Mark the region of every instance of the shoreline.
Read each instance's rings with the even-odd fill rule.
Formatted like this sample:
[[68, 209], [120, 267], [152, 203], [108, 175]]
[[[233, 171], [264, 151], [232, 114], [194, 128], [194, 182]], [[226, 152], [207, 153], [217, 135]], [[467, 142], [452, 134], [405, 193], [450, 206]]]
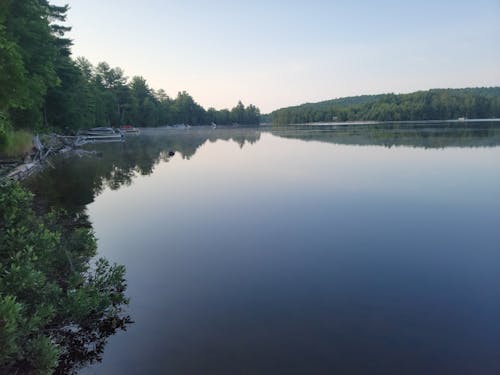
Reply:
[[362, 125], [368, 125], [401, 124], [406, 124], [410, 125], [421, 124], [445, 123], [456, 124], [476, 123], [493, 122], [500, 122], [500, 118], [486, 118], [484, 119], [459, 119], [437, 120], [416, 120], [394, 121], [373, 121], [367, 120], [359, 121], [319, 122], [306, 122], [300, 123], [278, 124], [269, 123], [269, 126], [333, 126], [331, 125], [339, 126]]
[[29, 153], [16, 156], [12, 156], [7, 159], [0, 158], [0, 182], [13, 181], [21, 181], [44, 168], [48, 165], [51, 166], [49, 159], [51, 157], [62, 154], [75, 153], [80, 156], [91, 155], [95, 155], [96, 151], [90, 151], [82, 150], [75, 142], [71, 143], [65, 142], [63, 137], [56, 134], [48, 134], [44, 135], [35, 135], [32, 139], [32, 147]]

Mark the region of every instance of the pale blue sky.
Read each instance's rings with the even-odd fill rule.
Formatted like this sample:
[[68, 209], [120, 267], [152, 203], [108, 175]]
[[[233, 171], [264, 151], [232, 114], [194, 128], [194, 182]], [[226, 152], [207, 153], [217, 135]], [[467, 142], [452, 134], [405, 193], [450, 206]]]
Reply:
[[74, 40], [73, 55], [86, 57], [93, 63], [106, 60], [111, 66], [121, 66], [128, 76], [143, 75], [154, 89], [164, 88], [171, 97], [185, 89], [203, 106], [221, 108], [234, 106], [238, 100], [259, 106], [264, 113], [279, 107], [352, 95], [389, 92], [400, 93], [439, 87], [500, 86], [500, 0], [368, 1], [298, 1], [256, 0], [250, 1], [202, 0], [56, 0], [56, 4], [67, 3], [71, 6], [67, 23], [74, 27], [70, 35]]

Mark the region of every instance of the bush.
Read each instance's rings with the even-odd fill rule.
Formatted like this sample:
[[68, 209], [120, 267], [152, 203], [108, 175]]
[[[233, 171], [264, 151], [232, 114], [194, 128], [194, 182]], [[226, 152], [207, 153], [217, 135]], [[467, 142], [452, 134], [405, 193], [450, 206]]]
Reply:
[[0, 372], [50, 374], [54, 372], [69, 373], [82, 364], [99, 359], [106, 342], [107, 337], [130, 322], [130, 318], [124, 314], [124, 308], [128, 301], [124, 294], [126, 288], [124, 267], [110, 264], [106, 259], [100, 259], [93, 265], [90, 260], [96, 255], [96, 239], [88, 223], [77, 222], [65, 212], [53, 211], [43, 215], [35, 212], [33, 208], [33, 195], [17, 183], [0, 184]]
[[9, 124], [5, 116], [1, 111], [0, 113], [0, 146], [2, 146], [6, 144], [7, 142], [7, 133], [9, 126]]

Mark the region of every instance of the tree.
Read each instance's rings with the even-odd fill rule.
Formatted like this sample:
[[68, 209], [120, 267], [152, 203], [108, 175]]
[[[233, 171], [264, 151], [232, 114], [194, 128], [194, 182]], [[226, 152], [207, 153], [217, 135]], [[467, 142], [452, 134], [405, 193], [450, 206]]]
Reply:
[[242, 102], [240, 100], [237, 105], [231, 110], [231, 114], [232, 120], [233, 121], [237, 123], [245, 123], [245, 108]]
[[51, 128], [73, 133], [79, 129], [97, 126], [119, 126], [127, 122], [139, 126], [156, 126], [182, 122], [193, 125], [209, 124], [213, 121], [222, 124], [236, 122], [245, 124], [258, 122], [258, 109], [252, 106], [245, 108], [241, 102], [230, 112], [226, 110], [206, 112], [185, 90], [172, 100], [162, 89], [156, 92], [150, 88], [143, 77], [135, 76], [130, 82], [120, 67], [111, 68], [106, 62], [99, 62], [95, 68], [86, 58], [71, 59], [72, 41], [65, 36], [71, 28], [65, 24], [68, 7], [52, 5], [46, 0], [0, 0], [0, 138], [11, 124], [16, 128]]
[[276, 124], [304, 123], [318, 121], [332, 121], [333, 114], [341, 121], [365, 120], [384, 121], [431, 120], [442, 120], [455, 119], [459, 117], [486, 118], [497, 118], [500, 113], [500, 88], [496, 87], [489, 88], [451, 89], [437, 89], [406, 94], [391, 94], [351, 97], [316, 103], [309, 103], [298, 106], [279, 109], [271, 113], [272, 121]]
[[[54, 65], [57, 53], [56, 41], [50, 23], [50, 18], [57, 14], [45, 0], [30, 0], [20, 1], [6, 0], [2, 2], [1, 13], [0, 37], [2, 50], [8, 73], [7, 77], [11, 84], [0, 87], [3, 92], [0, 97], [11, 96], [10, 103], [7, 109], [16, 125], [26, 127], [42, 124], [41, 109], [43, 105], [45, 95], [48, 89], [57, 85], [58, 79]], [[21, 89], [13, 93], [12, 85]]]

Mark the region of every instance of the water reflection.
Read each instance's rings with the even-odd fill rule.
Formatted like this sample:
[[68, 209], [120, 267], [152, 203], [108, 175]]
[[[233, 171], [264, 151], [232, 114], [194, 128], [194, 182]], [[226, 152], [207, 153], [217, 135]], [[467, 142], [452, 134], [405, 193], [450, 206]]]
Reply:
[[128, 136], [125, 143], [99, 144], [91, 145], [86, 148], [97, 152], [97, 156], [86, 156], [79, 159], [70, 155], [61, 157], [53, 161], [55, 168], [47, 169], [26, 182], [38, 196], [47, 199], [48, 203], [57, 205], [71, 211], [75, 211], [94, 201], [94, 196], [99, 195], [106, 186], [115, 191], [124, 185], [130, 185], [134, 177], [141, 175], [148, 175], [152, 173], [155, 166], [161, 162], [168, 162], [171, 157], [168, 152], [173, 151], [181, 154], [183, 158], [188, 159], [192, 157], [200, 146], [207, 142], [214, 142], [218, 140], [230, 140], [236, 142], [241, 149], [246, 143], [252, 144], [260, 140], [260, 130], [253, 128], [246, 129], [216, 130], [204, 128], [189, 131], [161, 130], [150, 129], [144, 131], [141, 136]]
[[429, 148], [460, 147], [488, 147], [500, 145], [500, 122], [494, 121], [486, 122], [466, 122], [462, 123], [450, 122], [399, 123], [385, 124], [347, 125], [303, 126], [294, 126], [274, 129], [272, 133], [280, 137], [295, 138], [308, 141], [315, 141], [351, 145], [378, 145], [387, 147], [402, 146]]
[[483, 124], [471, 129], [468, 124], [450, 129], [448, 124], [404, 126], [394, 125], [364, 129], [359, 127], [275, 129], [193, 129], [189, 131], [147, 131], [123, 144], [99, 145], [100, 158], [64, 159], [30, 182], [34, 188], [64, 207], [86, 207], [98, 238], [100, 251], [109, 258], [126, 265], [134, 324], [127, 333], [111, 338], [102, 365], [84, 370], [88, 374], [193, 373], [349, 373], [420, 374], [424, 373], [493, 374], [500, 370], [498, 359], [500, 328], [498, 225], [500, 221], [500, 148], [499, 125]]
[[58, 365], [54, 373], [57, 375], [77, 374], [83, 368], [92, 364], [101, 362], [104, 351], [110, 337], [121, 331], [125, 331], [133, 322], [130, 316], [121, 314], [116, 314], [115, 316], [82, 324], [78, 331], [74, 327], [70, 327], [63, 333], [64, 339], [61, 346], [65, 348], [60, 355]]
[[47, 170], [28, 181], [29, 187], [50, 202], [71, 210], [77, 210], [92, 202], [106, 186], [115, 191], [124, 185], [130, 185], [135, 176], [151, 174], [158, 163], [170, 161], [169, 151], [173, 151], [181, 154], [183, 158], [190, 159], [204, 143], [220, 140], [235, 141], [241, 149], [246, 144], [253, 144], [259, 141], [261, 134], [269, 133], [275, 136], [306, 141], [351, 145], [378, 145], [386, 147], [405, 146], [428, 148], [463, 147], [492, 147], [500, 144], [500, 122], [481, 122], [479, 123], [463, 123], [381, 124], [342, 126], [337, 125], [325, 126], [302, 126], [266, 129], [250, 128], [222, 129], [196, 128], [188, 131], [153, 129], [144, 130], [141, 136], [128, 137], [126, 143], [92, 145], [87, 148], [99, 152], [98, 163], [94, 157], [83, 158], [75, 163], [75, 158], [62, 157], [55, 161], [57, 167]]

